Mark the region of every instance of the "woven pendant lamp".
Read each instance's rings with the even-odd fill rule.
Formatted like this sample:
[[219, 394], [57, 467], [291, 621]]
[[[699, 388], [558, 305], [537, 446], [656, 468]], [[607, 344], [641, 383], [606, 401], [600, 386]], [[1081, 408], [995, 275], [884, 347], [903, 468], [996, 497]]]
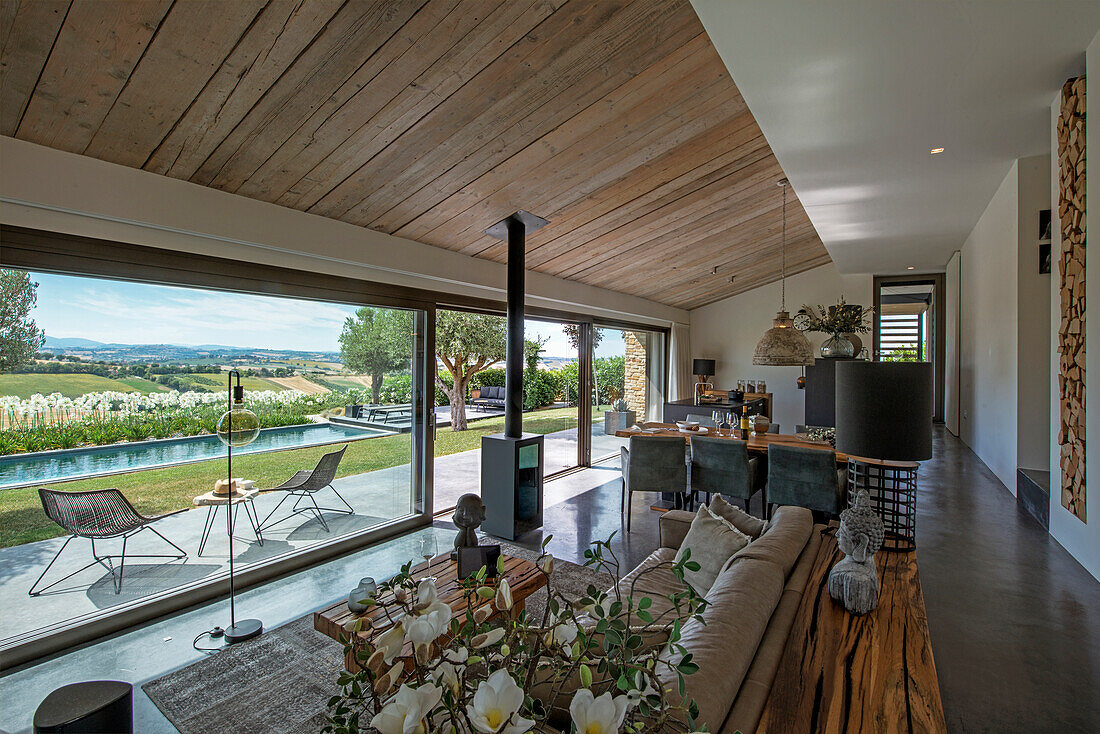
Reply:
[[781, 267], [781, 307], [773, 321], [773, 326], [761, 337], [756, 346], [753, 358], [753, 365], [780, 366], [805, 366], [814, 364], [812, 347], [807, 338], [798, 330], [793, 327], [793, 322], [785, 305], [785, 255], [786, 233], [786, 204], [788, 180], [784, 178], [779, 180], [778, 185], [783, 189]]

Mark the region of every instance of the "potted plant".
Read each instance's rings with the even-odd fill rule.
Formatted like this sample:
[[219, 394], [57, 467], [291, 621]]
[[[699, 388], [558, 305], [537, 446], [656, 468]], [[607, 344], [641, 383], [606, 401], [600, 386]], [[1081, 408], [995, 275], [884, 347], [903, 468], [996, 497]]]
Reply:
[[352, 389], [347, 392], [345, 397], [344, 416], [351, 419], [359, 418], [363, 407], [362, 398], [362, 393], [357, 389]]
[[[350, 621], [344, 658], [361, 662], [340, 675], [323, 731], [338, 734], [476, 733], [519, 734], [560, 731], [648, 734], [698, 732], [698, 704], [685, 694], [685, 678], [698, 670], [691, 653], [679, 644], [681, 627], [691, 620], [702, 625], [707, 603], [684, 579], [684, 572], [700, 568], [687, 549], [678, 559], [664, 561], [642, 571], [643, 576], [660, 570], [681, 581], [670, 593], [676, 608], [665, 613], [650, 613], [654, 599], [643, 593], [628, 597], [618, 584], [605, 594], [590, 586], [585, 597], [571, 600], [556, 588], [552, 574], [555, 559], [544, 551], [535, 564], [545, 579], [547, 601], [542, 612], [534, 616], [516, 609], [510, 586], [502, 574], [488, 579], [485, 568], [461, 583], [466, 613], [452, 618], [452, 608], [441, 600], [433, 578], [414, 579], [407, 563], [395, 578], [377, 585], [377, 594], [360, 602], [382, 611], [374, 618], [388, 621], [363, 639], [364, 619]], [[608, 541], [596, 541], [586, 553], [586, 565], [611, 574], [618, 581], [618, 565]], [[496, 568], [503, 572], [502, 556]]]
[[609, 392], [613, 402], [610, 410], [604, 412], [604, 429], [605, 435], [614, 435], [616, 431], [629, 429], [636, 421], [636, 412], [629, 409], [629, 405], [620, 395], [616, 387], [612, 387]]
[[857, 304], [847, 304], [842, 296], [836, 305], [827, 307], [820, 305], [814, 306], [804, 305], [799, 313], [807, 318], [805, 331], [829, 334], [830, 338], [821, 345], [820, 353], [823, 358], [852, 358], [858, 351], [852, 339], [858, 340], [858, 334], [865, 333], [871, 330], [870, 318], [874, 308], [866, 308]]

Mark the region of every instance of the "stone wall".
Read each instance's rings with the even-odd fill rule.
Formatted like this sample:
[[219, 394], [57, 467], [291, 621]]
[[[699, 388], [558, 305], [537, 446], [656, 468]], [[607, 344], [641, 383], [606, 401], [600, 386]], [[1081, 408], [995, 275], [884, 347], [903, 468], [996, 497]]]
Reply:
[[624, 397], [630, 409], [636, 412], [639, 420], [644, 420], [647, 413], [647, 390], [646, 386], [647, 356], [647, 332], [624, 331], [625, 351], [625, 370]]
[[1062, 505], [1082, 521], [1086, 521], [1085, 446], [1085, 369], [1086, 365], [1085, 332], [1086, 192], [1085, 187], [1086, 159], [1085, 136], [1085, 76], [1067, 80], [1063, 87], [1061, 108], [1056, 127], [1059, 167], [1059, 191], [1058, 212], [1061, 229], [1061, 252], [1059, 258], [1061, 317], [1058, 337], [1061, 426], [1059, 432]]

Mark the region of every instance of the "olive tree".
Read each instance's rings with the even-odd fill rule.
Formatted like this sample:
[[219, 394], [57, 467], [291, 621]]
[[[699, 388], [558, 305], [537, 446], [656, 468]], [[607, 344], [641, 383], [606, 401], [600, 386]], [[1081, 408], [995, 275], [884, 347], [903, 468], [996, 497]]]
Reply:
[[380, 393], [385, 373], [407, 368], [411, 359], [412, 347], [413, 317], [410, 311], [372, 307], [359, 308], [354, 318], [348, 316], [339, 339], [341, 359], [348, 369], [371, 376], [372, 403], [380, 403]]
[[437, 373], [437, 381], [449, 400], [452, 431], [461, 431], [467, 428], [465, 395], [470, 379], [476, 374], [504, 360], [506, 355], [506, 321], [503, 317], [447, 310], [438, 310], [436, 322], [436, 355], [450, 373], [447, 379]]
[[44, 343], [45, 334], [30, 317], [30, 312], [34, 307], [37, 299], [36, 290], [38, 284], [31, 281], [29, 273], [13, 270], [0, 270], [0, 372], [6, 372], [33, 362], [37, 353]]

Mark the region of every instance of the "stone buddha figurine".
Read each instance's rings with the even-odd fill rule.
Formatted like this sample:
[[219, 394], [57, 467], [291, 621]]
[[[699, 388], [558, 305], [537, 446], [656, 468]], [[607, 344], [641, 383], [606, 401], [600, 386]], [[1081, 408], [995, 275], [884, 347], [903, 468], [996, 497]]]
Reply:
[[869, 496], [864, 489], [855, 494], [851, 506], [841, 513], [839, 529], [837, 533], [838, 548], [846, 555], [829, 573], [828, 590], [831, 597], [842, 604], [848, 612], [861, 615], [872, 611], [877, 605], [879, 594], [879, 584], [874, 556], [882, 544], [884, 535], [883, 522], [871, 508]]
[[460, 529], [454, 542], [455, 548], [466, 547], [477, 547], [479, 542], [476, 530], [485, 519], [485, 508], [480, 496], [472, 493], [461, 495], [457, 503], [452, 522]]

